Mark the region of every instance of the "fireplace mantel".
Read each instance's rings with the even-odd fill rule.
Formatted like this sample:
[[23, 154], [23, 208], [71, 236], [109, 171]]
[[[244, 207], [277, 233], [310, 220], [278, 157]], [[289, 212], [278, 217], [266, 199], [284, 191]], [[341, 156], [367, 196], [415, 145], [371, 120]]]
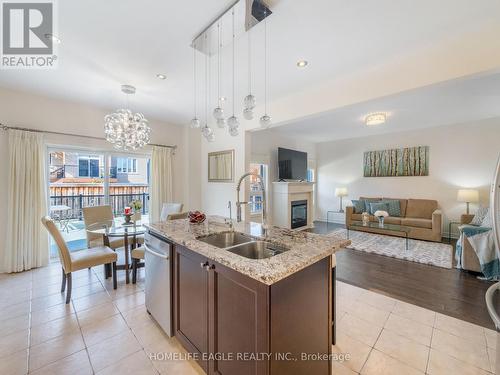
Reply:
[[277, 226], [291, 229], [291, 207], [293, 201], [307, 201], [307, 225], [301, 227], [294, 230], [302, 230], [314, 227], [313, 226], [313, 191], [314, 183], [308, 182], [273, 182], [273, 197], [272, 208], [273, 218], [272, 223]]

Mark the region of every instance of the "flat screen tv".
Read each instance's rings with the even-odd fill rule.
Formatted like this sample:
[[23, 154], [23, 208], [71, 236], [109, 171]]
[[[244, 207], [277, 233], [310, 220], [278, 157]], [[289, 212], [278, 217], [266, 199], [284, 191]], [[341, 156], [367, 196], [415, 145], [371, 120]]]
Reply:
[[299, 151], [282, 148], [278, 148], [278, 160], [279, 180], [306, 180], [307, 176], [307, 153]]

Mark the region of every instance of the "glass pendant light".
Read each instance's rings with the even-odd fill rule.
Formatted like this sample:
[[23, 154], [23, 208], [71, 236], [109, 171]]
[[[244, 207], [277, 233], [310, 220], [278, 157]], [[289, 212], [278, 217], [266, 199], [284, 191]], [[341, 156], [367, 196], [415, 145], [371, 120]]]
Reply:
[[217, 79], [217, 94], [218, 106], [214, 109], [213, 114], [214, 117], [217, 121], [217, 126], [221, 128], [225, 128], [224, 112], [221, 106], [220, 96], [221, 76], [221, 32], [220, 23], [217, 24], [218, 38], [218, 56]]
[[[207, 141], [212, 142], [215, 140], [214, 130], [208, 126], [208, 122], [209, 118], [208, 113], [208, 107], [210, 87], [209, 84], [209, 70], [208, 66], [209, 62], [209, 57], [210, 53], [205, 56], [205, 113], [205, 123], [201, 130], [202, 135], [204, 136]], [[205, 39], [207, 39], [207, 35], [205, 33]]]
[[197, 87], [196, 56], [196, 46], [193, 42], [193, 64], [194, 68], [193, 72], [194, 84], [194, 115], [193, 119], [191, 119], [190, 123], [190, 127], [195, 129], [196, 128], [200, 128], [200, 121], [197, 117]]
[[222, 118], [220, 118], [216, 120], [216, 123], [218, 127], [222, 129], [226, 127], [226, 119]]
[[228, 118], [227, 123], [229, 130], [229, 134], [232, 136], [237, 136], [239, 133], [239, 121], [235, 114], [235, 22], [234, 7], [232, 13], [232, 70], [232, 116]]
[[265, 113], [260, 119], [260, 124], [262, 128], [269, 128], [271, 125], [271, 118], [267, 113], [267, 57], [267, 13], [265, 13], [264, 26], [264, 82], [264, 95]]
[[244, 99], [244, 104], [243, 117], [247, 120], [252, 120], [254, 115], [253, 110], [256, 105], [256, 99], [254, 95], [252, 95], [252, 88], [251, 81], [252, 83], [251, 54], [251, 28], [249, 28], [247, 32], [248, 34], [248, 77], [249, 93]]

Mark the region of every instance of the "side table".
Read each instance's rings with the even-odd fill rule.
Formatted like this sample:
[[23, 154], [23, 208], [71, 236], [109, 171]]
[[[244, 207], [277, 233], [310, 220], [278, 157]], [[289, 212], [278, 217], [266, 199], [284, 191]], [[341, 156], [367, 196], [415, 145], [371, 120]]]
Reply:
[[327, 228], [330, 222], [330, 216], [331, 214], [333, 218], [333, 220], [331, 220], [333, 222], [345, 224], [345, 212], [341, 212], [336, 210], [331, 210], [327, 211], [327, 218], [326, 216], [327, 222]]
[[451, 243], [452, 231], [451, 233], [452, 227], [452, 225], [458, 225], [463, 224], [459, 221], [450, 221], [448, 225], [448, 243]]

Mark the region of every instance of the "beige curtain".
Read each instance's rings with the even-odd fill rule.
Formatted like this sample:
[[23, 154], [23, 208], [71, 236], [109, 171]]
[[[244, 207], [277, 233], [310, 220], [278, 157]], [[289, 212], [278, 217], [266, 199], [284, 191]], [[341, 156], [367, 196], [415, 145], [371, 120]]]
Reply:
[[153, 146], [153, 151], [151, 161], [151, 193], [150, 195], [151, 199], [150, 206], [151, 222], [155, 222], [159, 221], [163, 203], [172, 202], [172, 148]]
[[48, 235], [40, 220], [47, 212], [46, 176], [45, 169], [45, 153], [42, 134], [15, 130], [9, 130], [9, 170], [7, 214], [7, 236], [5, 245], [4, 264], [4, 272], [19, 272], [33, 268], [47, 265], [49, 257], [48, 240]]

